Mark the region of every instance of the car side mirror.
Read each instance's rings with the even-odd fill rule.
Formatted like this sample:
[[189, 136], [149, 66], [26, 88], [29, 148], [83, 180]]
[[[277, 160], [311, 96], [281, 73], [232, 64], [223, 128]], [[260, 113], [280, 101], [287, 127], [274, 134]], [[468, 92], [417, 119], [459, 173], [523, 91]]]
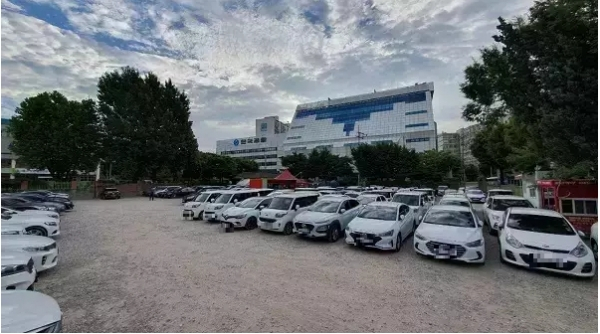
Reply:
[[238, 199], [234, 199], [233, 203], [234, 201], [234, 203], [238, 203]]
[[404, 220], [405, 216], [406, 215], [400, 215], [400, 220]]
[[479, 219], [477, 219], [477, 223], [479, 227], [483, 227], [483, 222]]
[[261, 210], [265, 208], [265, 206], [264, 205], [260, 205], [259, 208], [259, 210]]
[[296, 210], [300, 209], [300, 205], [298, 204], [295, 205], [295, 210]]
[[498, 229], [499, 231], [504, 229], [504, 225], [502, 224], [500, 225], [498, 225]]
[[340, 213], [342, 213], [346, 212], [346, 209], [342, 208], [341, 210], [340, 208]]
[[586, 235], [583, 231], [579, 230], [577, 230], [578, 235], [581, 237], [585, 238], [586, 236]]
[[211, 203], [214, 203], [215, 201], [214, 197], [213, 199], [210, 200]]

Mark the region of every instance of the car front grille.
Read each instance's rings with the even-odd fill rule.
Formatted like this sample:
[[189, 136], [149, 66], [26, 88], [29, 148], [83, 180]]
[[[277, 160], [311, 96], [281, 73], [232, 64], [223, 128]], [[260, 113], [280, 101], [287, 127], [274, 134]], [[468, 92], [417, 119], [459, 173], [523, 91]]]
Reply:
[[270, 218], [260, 217], [259, 219], [261, 222], [272, 223], [276, 222], [276, 219], [272, 218]]
[[309, 232], [310, 232], [314, 229], [314, 225], [305, 223], [301, 223], [297, 222], [295, 225], [296, 229], [300, 229], [304, 228], [305, 229]]
[[442, 245], [445, 245], [451, 248], [455, 248], [457, 253], [456, 258], [459, 258], [463, 256], [466, 251], [466, 249], [461, 245], [452, 244], [436, 242], [434, 241], [430, 241], [426, 243], [426, 247], [427, 247], [429, 251], [435, 254], [437, 253], [437, 249]]
[[533, 254], [519, 254], [522, 260], [526, 263], [532, 267], [554, 269], [564, 271], [569, 271], [573, 270], [576, 266], [578, 262], [569, 261], [560, 263], [556, 262], [534, 262], [533, 258]]
[[[356, 242], [363, 245], [373, 245], [380, 241], [381, 239], [382, 238], [374, 234], [366, 233], [361, 233], [353, 232], [349, 234], [353, 239]], [[373, 241], [371, 242], [366, 242], [368, 243], [362, 242], [358, 239], [361, 238], [371, 239]]]
[[552, 249], [548, 249], [535, 246], [531, 245], [523, 245], [527, 248], [537, 250], [546, 251], [550, 252], [566, 254], [570, 253], [570, 251], [568, 250]]

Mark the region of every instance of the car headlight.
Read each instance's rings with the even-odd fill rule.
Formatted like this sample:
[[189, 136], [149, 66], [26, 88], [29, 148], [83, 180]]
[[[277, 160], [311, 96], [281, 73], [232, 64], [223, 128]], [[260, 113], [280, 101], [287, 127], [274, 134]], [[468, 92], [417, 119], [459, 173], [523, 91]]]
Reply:
[[27, 247], [23, 248], [24, 251], [29, 252], [36, 252], [43, 251], [43, 248], [45, 247]]
[[579, 244], [569, 253], [572, 255], [579, 258], [586, 256], [588, 254], [587, 249], [587, 248], [580, 240]]
[[478, 240], [464, 244], [468, 247], [479, 247], [483, 244], [483, 240], [481, 239]]
[[514, 237], [510, 234], [507, 234], [506, 238], [506, 242], [510, 245], [515, 248], [520, 248], [524, 246]]
[[395, 230], [391, 230], [383, 233], [378, 234], [379, 237], [389, 237], [393, 235], [394, 231]]
[[280, 218], [285, 216], [287, 214], [285, 213], [277, 213], [276, 212], [275, 217]]
[[192, 207], [190, 208], [197, 208], [201, 205], [199, 204], [195, 204], [190, 206]]
[[57, 226], [56, 222], [44, 222], [45, 225], [50, 226]]
[[420, 240], [426, 240], [426, 238], [420, 234], [415, 232], [414, 236], [416, 236], [414, 237]]
[[1, 276], [3, 277], [9, 275], [13, 275], [21, 272], [25, 272], [28, 271], [27, 265], [25, 264], [21, 264], [17, 265], [2, 265], [1, 268]]
[[353, 231], [348, 227], [347, 226], [345, 230], [346, 234], [349, 234]]

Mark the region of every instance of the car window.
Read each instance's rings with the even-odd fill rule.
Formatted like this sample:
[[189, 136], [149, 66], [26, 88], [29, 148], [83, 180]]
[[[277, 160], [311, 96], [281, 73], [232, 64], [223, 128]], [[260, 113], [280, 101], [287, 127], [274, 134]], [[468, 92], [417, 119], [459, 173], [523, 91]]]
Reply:
[[268, 207], [272, 201], [272, 198], [267, 198], [269, 199], [265, 199], [260, 203], [259, 207], [260, 206]]
[[361, 218], [370, 219], [390, 221], [395, 221], [397, 217], [398, 212], [397, 208], [389, 206], [367, 205], [363, 209], [358, 215], [357, 217]]
[[224, 204], [229, 203], [233, 196], [233, 194], [222, 194], [222, 195], [218, 197], [215, 201], [215, 203], [217, 203]]
[[423, 220], [423, 223], [429, 224], [440, 225], [452, 226], [459, 227], [477, 227], [476, 223], [472, 213], [464, 211], [444, 210], [435, 210], [431, 209], [426, 215]]
[[525, 199], [495, 199], [492, 204], [491, 209], [495, 211], [504, 211], [510, 207], [528, 207], [530, 208], [534, 206], [527, 200]]
[[351, 199], [352, 200], [348, 200], [349, 205], [350, 209], [354, 208], [360, 205], [360, 204], [357, 200]]
[[258, 206], [262, 201], [261, 199], [253, 198], [249, 198], [240, 203], [239, 207], [242, 208], [254, 208]]
[[402, 203], [411, 206], [418, 206], [419, 204], [419, 198], [421, 198], [417, 195], [399, 194], [397, 194], [393, 197], [392, 202]]
[[560, 217], [552, 217], [539, 215], [521, 214], [510, 214], [507, 223], [507, 227], [519, 230], [560, 235], [574, 235], [575, 232], [564, 218]]
[[268, 208], [270, 209], [281, 210], [289, 210], [293, 200], [292, 198], [284, 197], [275, 197], [277, 198], [273, 198]]
[[399, 209], [399, 214], [402, 215], [407, 215], [409, 213], [410, 209], [409, 207], [405, 205], [401, 205]]
[[340, 202], [338, 201], [325, 200], [321, 200], [313, 204], [309, 209], [309, 211], [325, 213], [334, 213], [338, 212], [338, 208], [340, 207]]
[[439, 205], [450, 205], [455, 206], [470, 207], [470, 205], [469, 203], [465, 201], [461, 201], [449, 199], [444, 199], [439, 202]]

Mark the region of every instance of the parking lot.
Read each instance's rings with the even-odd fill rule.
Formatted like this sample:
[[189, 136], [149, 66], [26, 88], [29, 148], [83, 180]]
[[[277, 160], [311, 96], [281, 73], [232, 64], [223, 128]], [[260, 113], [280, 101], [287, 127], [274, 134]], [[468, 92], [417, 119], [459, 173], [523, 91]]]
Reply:
[[78, 201], [74, 211], [64, 215], [59, 239], [60, 262], [57, 268], [41, 274], [36, 289], [55, 298], [63, 309], [64, 331], [125, 332], [226, 332], [370, 332], [598, 332], [598, 282], [529, 271], [500, 264], [496, 240], [486, 236], [486, 263], [483, 267], [430, 260], [416, 255], [412, 247], [412, 238], [408, 239], [399, 253], [362, 250], [347, 246], [342, 240], [334, 244], [254, 230], [220, 234], [218, 226], [200, 221], [181, 220], [181, 205], [178, 199], [149, 201], [143, 197], [108, 201]]

